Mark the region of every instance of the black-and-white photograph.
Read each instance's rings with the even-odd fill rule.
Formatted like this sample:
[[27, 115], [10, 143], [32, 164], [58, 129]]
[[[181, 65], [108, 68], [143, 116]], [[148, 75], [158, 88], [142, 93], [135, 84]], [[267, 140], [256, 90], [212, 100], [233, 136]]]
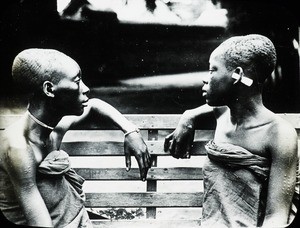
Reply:
[[1, 2], [0, 27], [0, 227], [111, 228], [183, 228], [296, 227], [299, 220], [300, 97], [299, 38], [300, 34], [299, 11], [297, 2], [289, 0], [4, 0]]

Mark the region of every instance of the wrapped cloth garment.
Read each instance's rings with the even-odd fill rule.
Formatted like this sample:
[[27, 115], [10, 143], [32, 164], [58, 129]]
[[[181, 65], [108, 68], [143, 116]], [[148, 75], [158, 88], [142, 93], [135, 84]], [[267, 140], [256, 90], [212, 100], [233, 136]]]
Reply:
[[269, 173], [270, 162], [266, 158], [253, 154], [241, 147], [230, 144], [217, 145], [211, 140], [206, 146], [208, 157], [203, 168], [204, 179], [203, 212], [201, 225], [204, 227], [256, 227], [260, 225], [264, 216], [266, 199], [267, 181]]
[[[261, 226], [264, 218], [266, 206], [268, 177], [269, 176], [270, 162], [267, 158], [254, 154], [243, 148], [235, 145], [222, 143], [217, 145], [214, 141], [210, 141], [206, 146], [208, 156], [205, 165], [203, 166], [204, 182], [203, 208], [202, 223], [202, 227], [257, 227]], [[291, 222], [294, 216], [297, 211], [297, 207], [293, 203], [290, 215], [289, 222]], [[296, 185], [293, 201], [294, 203], [300, 192], [296, 193], [299, 188], [299, 181]]]
[[[39, 166], [36, 179], [37, 185], [41, 195], [46, 205], [52, 220], [54, 227], [66, 227], [70, 228], [85, 227], [92, 227], [92, 226], [84, 206], [84, 195], [82, 190], [82, 186], [84, 179], [80, 176], [71, 168], [68, 154], [60, 149], [49, 153]], [[17, 196], [10, 190], [13, 189], [7, 177], [7, 186], [4, 192], [6, 196], [5, 201], [2, 201], [1, 209], [6, 217], [12, 222], [18, 224], [27, 225], [20, 206], [16, 200]]]
[[[39, 182], [38, 186], [48, 209], [55, 227], [62, 227], [75, 228], [92, 227], [86, 211], [84, 205], [85, 196], [82, 189], [82, 184], [84, 183], [84, 179], [80, 176], [71, 168], [68, 154], [62, 150], [56, 150], [49, 153], [39, 166], [38, 171], [41, 175], [38, 178], [45, 180]], [[59, 201], [53, 202], [53, 198], [58, 196], [62, 196]], [[56, 186], [58, 184], [59, 188], [57, 188], [52, 184], [52, 180], [54, 181]], [[60, 184], [65, 185], [61, 187]]]
[[76, 191], [84, 200], [85, 197], [82, 188], [82, 184], [84, 183], [84, 179], [80, 176], [71, 168], [69, 160], [69, 155], [65, 152], [62, 150], [57, 150], [50, 153], [49, 153], [39, 166], [38, 171], [40, 173], [48, 175], [64, 175], [65, 179], [69, 182]]
[[293, 222], [293, 220], [295, 217], [298, 211], [300, 200], [299, 194], [300, 196], [300, 174], [299, 165], [299, 161], [298, 159], [297, 169], [296, 178], [296, 182], [295, 189], [292, 201], [292, 206], [290, 211], [289, 222], [289, 223]]

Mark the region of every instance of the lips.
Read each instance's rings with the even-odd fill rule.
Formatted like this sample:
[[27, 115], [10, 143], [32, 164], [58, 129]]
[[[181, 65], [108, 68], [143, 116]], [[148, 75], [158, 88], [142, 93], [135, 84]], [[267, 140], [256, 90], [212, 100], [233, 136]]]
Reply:
[[88, 101], [90, 100], [89, 99], [85, 100], [83, 103], [82, 101], [82, 105], [83, 107], [87, 107], [88, 105]]
[[207, 96], [207, 92], [208, 86], [209, 85], [205, 84], [204, 85], [202, 88], [202, 96]]

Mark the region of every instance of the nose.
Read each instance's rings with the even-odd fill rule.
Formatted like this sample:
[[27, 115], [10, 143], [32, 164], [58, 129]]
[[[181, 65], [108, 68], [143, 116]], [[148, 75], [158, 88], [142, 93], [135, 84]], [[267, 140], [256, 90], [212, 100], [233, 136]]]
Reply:
[[207, 76], [203, 78], [202, 81], [204, 85], [208, 84], [209, 80], [209, 78], [211, 77]]
[[86, 84], [82, 81], [81, 80], [81, 84], [82, 92], [83, 94], [87, 95], [90, 91], [89, 87], [85, 85]]
[[211, 77], [210, 72], [207, 76], [206, 74], [203, 79], [202, 80], [202, 81], [204, 85], [208, 84]]

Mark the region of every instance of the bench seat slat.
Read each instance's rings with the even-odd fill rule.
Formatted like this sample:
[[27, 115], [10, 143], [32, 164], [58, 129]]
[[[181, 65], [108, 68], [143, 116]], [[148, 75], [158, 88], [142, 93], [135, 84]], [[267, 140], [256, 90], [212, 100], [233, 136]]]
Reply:
[[[75, 168], [75, 171], [81, 176], [87, 180], [140, 180], [140, 174], [138, 168], [133, 168], [128, 172], [123, 168]], [[147, 175], [147, 180], [203, 180], [202, 168], [186, 167], [176, 167], [174, 168], [150, 168]]]
[[94, 220], [92, 221], [93, 225], [94, 228], [143, 228], [176, 228], [181, 227], [186, 228], [184, 227], [193, 228], [199, 228], [201, 224], [201, 220], [199, 219], [190, 220], [184, 219], [161, 220], [156, 219], [139, 219], [135, 220], [116, 220], [112, 221], [108, 220]]
[[203, 192], [183, 193], [168, 193], [152, 192], [130, 193], [114, 193], [110, 192], [108, 193], [86, 193], [86, 201], [85, 203], [86, 207], [147, 207], [202, 207], [202, 198]]
[[[124, 151], [123, 142], [116, 142], [110, 141], [112, 142], [103, 141], [105, 142], [63, 142], [61, 148], [61, 149], [66, 151], [69, 155], [76, 156], [124, 156]], [[147, 146], [150, 153], [156, 155], [171, 155], [163, 150], [164, 141], [146, 141]], [[192, 148], [191, 153], [193, 155], [206, 155], [204, 147], [208, 141], [195, 141]]]

